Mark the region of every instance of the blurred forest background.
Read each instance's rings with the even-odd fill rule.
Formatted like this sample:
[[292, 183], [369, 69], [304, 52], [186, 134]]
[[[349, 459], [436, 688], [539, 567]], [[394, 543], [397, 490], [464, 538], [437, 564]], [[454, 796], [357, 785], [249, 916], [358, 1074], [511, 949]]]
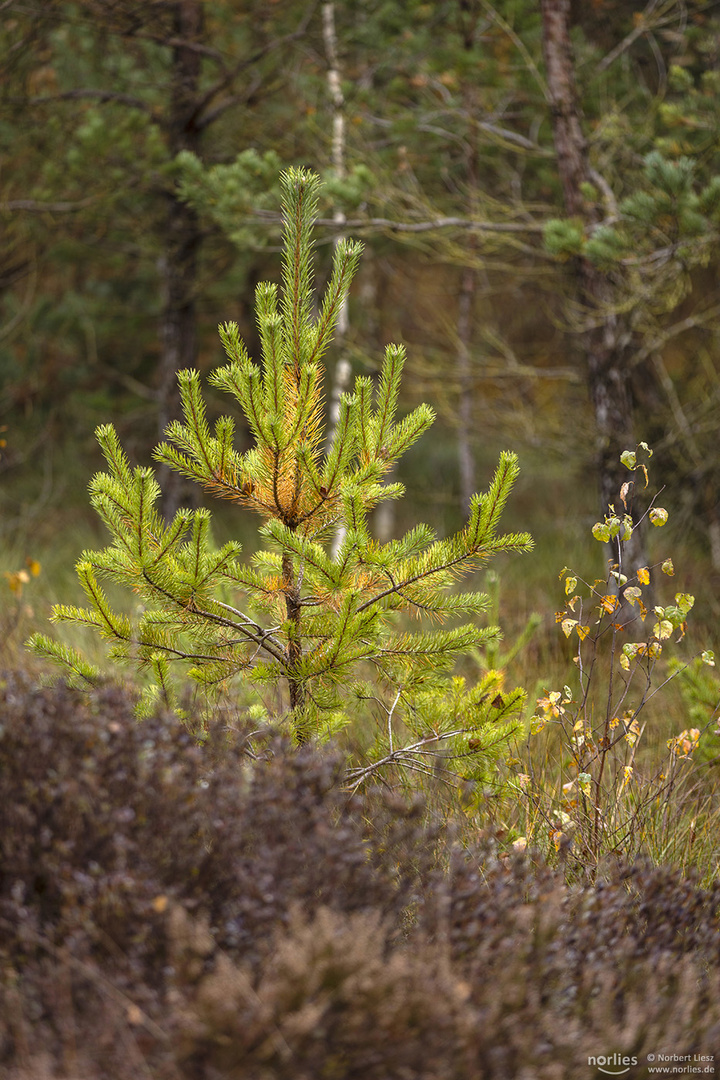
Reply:
[[[86, 484], [101, 462], [93, 429], [111, 419], [134, 459], [145, 464], [167, 421], [177, 413], [175, 369], [195, 365], [204, 375], [222, 362], [217, 323], [236, 319], [253, 357], [258, 355], [252, 304], [256, 282], [277, 276], [280, 169], [307, 165], [325, 178], [316, 263], [321, 287], [335, 240], [346, 233], [367, 246], [342, 331], [328, 360], [328, 403], [358, 373], [375, 373], [388, 340], [407, 345], [406, 408], [428, 400], [439, 412], [437, 427], [407, 459], [402, 520], [377, 519], [380, 536], [427, 519], [444, 534], [459, 525], [471, 492], [484, 486], [501, 448], [519, 453], [523, 477], [507, 525], [532, 531], [538, 551], [506, 571], [519, 626], [533, 606], [552, 611], [555, 577], [619, 487], [615, 465], [622, 450], [644, 439], [656, 450], [654, 473], [685, 553], [683, 585], [699, 593], [698, 615], [715, 622], [720, 568], [719, 442], [720, 392], [719, 165], [720, 4], [712, 0], [594, 0], [569, 4], [562, 0], [346, 0], [342, 2], [195, 0], [5, 0], [0, 5], [0, 427], [0, 552], [8, 583], [27, 559], [43, 564], [45, 582], [72, 565], [93, 522]], [[253, 522], [221, 518], [218, 528], [252, 546]], [[165, 479], [167, 511], [188, 496]]]

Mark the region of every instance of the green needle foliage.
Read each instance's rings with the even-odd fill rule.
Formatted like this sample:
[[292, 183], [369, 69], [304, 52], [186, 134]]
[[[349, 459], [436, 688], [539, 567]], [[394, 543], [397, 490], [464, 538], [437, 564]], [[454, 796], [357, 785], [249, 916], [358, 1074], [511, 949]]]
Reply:
[[[396, 415], [405, 350], [388, 345], [375, 394], [370, 377], [357, 377], [353, 392], [343, 397], [332, 449], [324, 453], [322, 360], [361, 254], [361, 245], [347, 240], [337, 246], [330, 282], [316, 318], [313, 314], [312, 228], [316, 210], [319, 178], [305, 170], [290, 170], [282, 176], [284, 231], [281, 286], [259, 284], [255, 301], [263, 356], [262, 367], [252, 363], [233, 323], [219, 327], [229, 362], [209, 380], [237, 400], [254, 437], [254, 447], [242, 455], [234, 448], [234, 420], [224, 416], [209, 428], [197, 371], [179, 372], [184, 422], [172, 422], [154, 457], [210, 492], [260, 516], [264, 550], [242, 563], [240, 544], [213, 545], [209, 511], [181, 509], [168, 524], [155, 507], [161, 491], [150, 469], [130, 466], [111, 424], [96, 432], [109, 467], [90, 482], [91, 501], [113, 538], [105, 550], [85, 552], [76, 567], [89, 607], [56, 606], [52, 620], [90, 626], [109, 642], [111, 659], [138, 666], [152, 676], [144, 707], [158, 695], [176, 708], [178, 690], [187, 676], [211, 695], [232, 692], [237, 700], [247, 700], [245, 687], [278, 691], [298, 742], [338, 728], [347, 718], [347, 701], [362, 700], [369, 675], [409, 711], [452, 665], [456, 657], [497, 638], [498, 629], [475, 625], [489, 603], [484, 593], [450, 591], [457, 580], [500, 552], [529, 550], [530, 535], [498, 535], [499, 518], [519, 470], [515, 454], [503, 453], [488, 492], [474, 497], [467, 525], [454, 537], [438, 540], [427, 525], [419, 525], [402, 538], [380, 545], [370, 534], [367, 515], [383, 499], [400, 497], [402, 485], [384, 482], [400, 457], [434, 421], [433, 409], [423, 404], [401, 420]], [[61, 663], [79, 683], [96, 680], [97, 674], [75, 651], [37, 634], [30, 642], [34, 650]], [[103, 580], [127, 586], [142, 600], [142, 612], [134, 622], [114, 612], [100, 584]], [[522, 695], [518, 690], [495, 706], [468, 699], [462, 709], [474, 709], [472, 731], [520, 706]], [[344, 538], [335, 558], [328, 551], [339, 528]], [[470, 620], [447, 627], [437, 625], [460, 616]], [[402, 612], [418, 617], [416, 626], [401, 621]]]

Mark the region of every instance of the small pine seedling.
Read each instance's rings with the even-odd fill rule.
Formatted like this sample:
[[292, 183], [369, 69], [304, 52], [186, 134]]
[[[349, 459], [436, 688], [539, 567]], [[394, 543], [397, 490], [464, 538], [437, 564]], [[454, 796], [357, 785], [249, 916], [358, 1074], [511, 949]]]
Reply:
[[[332, 447], [324, 451], [321, 362], [362, 252], [361, 244], [345, 240], [336, 247], [331, 277], [317, 316], [313, 316], [312, 225], [316, 215], [319, 179], [307, 170], [290, 170], [282, 175], [284, 226], [281, 287], [263, 282], [256, 290], [256, 306], [263, 364], [253, 364], [233, 322], [219, 328], [229, 363], [211, 375], [210, 383], [238, 401], [255, 443], [244, 455], [234, 449], [234, 420], [224, 415], [210, 430], [197, 371], [179, 372], [184, 420], [170, 423], [155, 459], [201, 485], [210, 494], [260, 515], [263, 550], [244, 563], [236, 541], [217, 548], [211, 538], [209, 510], [180, 509], [168, 524], [155, 507], [161, 491], [150, 468], [131, 468], [112, 425], [103, 425], [96, 432], [109, 468], [91, 480], [91, 501], [112, 536], [104, 550], [84, 552], [76, 567], [89, 607], [55, 606], [52, 620], [90, 626], [109, 642], [111, 660], [137, 666], [151, 676], [140, 709], [151, 709], [157, 697], [176, 709], [179, 689], [188, 677], [211, 694], [281, 688], [284, 708], [298, 743], [343, 725], [352, 691], [370, 671], [379, 682], [402, 688], [403, 700], [409, 701], [415, 687], [426, 692], [431, 675], [449, 670], [455, 658], [496, 638], [499, 630], [470, 622], [445, 628], [427, 623], [483, 614], [489, 601], [482, 593], [450, 591], [456, 580], [498, 553], [531, 549], [529, 534], [497, 535], [500, 516], [519, 470], [515, 454], [503, 453], [488, 492], [474, 496], [466, 526], [453, 537], [439, 540], [427, 525], [419, 525], [401, 538], [381, 545], [369, 534], [368, 515], [381, 500], [401, 496], [403, 487], [386, 479], [400, 457], [434, 421], [433, 410], [425, 403], [400, 420], [396, 414], [405, 353], [401, 346], [387, 346], [375, 395], [370, 377], [357, 377], [352, 393], [343, 395]], [[37, 633], [29, 642], [35, 651], [60, 663], [77, 683], [95, 682], [100, 673], [74, 650]], [[141, 599], [142, 613], [134, 620], [114, 612], [101, 584], [103, 580], [129, 587]], [[411, 633], [398, 622], [398, 612], [417, 616], [421, 624]], [[344, 540], [334, 558], [330, 555], [331, 541], [340, 529]], [[488, 719], [476, 702], [474, 726]]]

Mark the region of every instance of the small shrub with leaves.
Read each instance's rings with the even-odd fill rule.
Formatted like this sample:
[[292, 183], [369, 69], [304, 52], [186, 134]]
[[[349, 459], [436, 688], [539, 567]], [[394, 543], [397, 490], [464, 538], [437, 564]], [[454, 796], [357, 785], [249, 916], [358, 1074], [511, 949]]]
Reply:
[[695, 671], [694, 662], [714, 667], [713, 651], [704, 649], [695, 659], [675, 659], [668, 669], [661, 666], [667, 651], [682, 641], [695, 597], [678, 591], [670, 602], [655, 603], [654, 591], [660, 592], [660, 580], [675, 576], [672, 558], [665, 556], [652, 566], [626, 567], [625, 554], [634, 532], [646, 522], [659, 529], [668, 521], [668, 512], [653, 498], [634, 521], [636, 477], [642, 477], [647, 488], [650, 449], [642, 442], [635, 451], [625, 451], [620, 458], [633, 477], [622, 485], [617, 506], [610, 506], [604, 520], [592, 526], [595, 540], [616, 545], [606, 578], [588, 582], [566, 566], [563, 570], [565, 607], [555, 614], [564, 636], [576, 643], [573, 675], [561, 690], [550, 689], [539, 700], [529, 729], [533, 739], [549, 727], [559, 732], [565, 766], [558, 790], [552, 790], [530, 771], [518, 776], [518, 789], [525, 806], [529, 842], [540, 845], [544, 835], [575, 868], [593, 875], [606, 855], [632, 859], [647, 851], [660, 863], [669, 855], [669, 838], [689, 844], [715, 812], [707, 804], [701, 812], [694, 797], [690, 832], [682, 824], [687, 777], [701, 734], [700, 728], [686, 727], [667, 740], [667, 755], [659, 761], [656, 753], [645, 759], [639, 754], [648, 724], [648, 704], [667, 683], [684, 671]]

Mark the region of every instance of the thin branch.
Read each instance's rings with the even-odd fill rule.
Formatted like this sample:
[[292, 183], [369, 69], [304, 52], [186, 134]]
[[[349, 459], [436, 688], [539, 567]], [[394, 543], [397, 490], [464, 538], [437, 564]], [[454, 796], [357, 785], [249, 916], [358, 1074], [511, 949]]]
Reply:
[[0, 329], [0, 342], [8, 338], [18, 325], [20, 324], [27, 314], [35, 297], [35, 292], [37, 284], [38, 271], [37, 266], [37, 259], [33, 257], [27, 289], [26, 293], [18, 309], [6, 325]]
[[245, 622], [263, 639], [267, 638], [279, 649], [283, 648], [282, 643], [274, 637], [275, 632], [281, 629], [280, 625], [266, 629], [262, 627], [247, 616], [242, 612], [218, 600], [214, 600], [217, 605]]
[[130, 375], [115, 369], [109, 365], [102, 362], [95, 358], [94, 365], [101, 373], [123, 386], [128, 390], [144, 400], [152, 402], [157, 402], [157, 391]]
[[115, 102], [136, 108], [149, 114], [153, 119], [157, 120], [150, 105], [141, 99], [128, 94], [91, 88], [79, 88], [74, 90], [66, 91], [55, 94], [31, 98], [24, 103], [28, 105], [36, 105], [47, 104], [65, 100], [94, 99], [102, 103]]
[[0, 204], [0, 211], [22, 211], [38, 213], [58, 213], [77, 212], [97, 201], [95, 195], [84, 199], [70, 202], [45, 203], [32, 199], [11, 200]]
[[251, 56], [238, 61], [232, 68], [227, 69], [223, 76], [214, 83], [197, 102], [193, 115], [198, 130], [207, 125], [206, 118], [202, 116], [206, 108], [221, 91], [228, 87], [243, 70], [251, 67], [268, 54], [303, 36], [306, 31], [317, 6], [317, 0], [313, 0], [308, 6], [304, 15], [295, 30], [262, 46]]
[[215, 108], [205, 113], [201, 119], [196, 121], [195, 127], [199, 131], [203, 131], [219, 118], [225, 111], [237, 105], [246, 104], [252, 100], [262, 85], [263, 81], [263, 75], [257, 75], [249, 87], [241, 93], [235, 94], [222, 100]]
[[348, 774], [349, 783], [360, 783], [379, 769], [390, 764], [402, 763], [408, 765], [407, 761], [402, 760], [413, 753], [421, 752], [424, 747], [430, 744], [437, 743], [456, 737], [465, 733], [465, 728], [455, 730], [443, 733], [436, 733], [408, 746], [399, 748], [378, 761], [366, 766], [351, 770]]
[[509, 24], [487, 0], [480, 0], [481, 5], [490, 19], [499, 26], [510, 39], [521, 54], [529, 70], [534, 76], [546, 102], [550, 104], [550, 95], [548, 87], [529, 51], [522, 40], [516, 33]]
[[[334, 219], [322, 218], [316, 219], [315, 224], [337, 230], [387, 229], [393, 232], [422, 233], [439, 229], [452, 228], [465, 229], [493, 234], [512, 233], [543, 233], [545, 226], [541, 223], [532, 221], [524, 223], [480, 221], [461, 217], [439, 217], [429, 221], [407, 222], [377, 217], [349, 219], [342, 223], [337, 223]], [[280, 215], [270, 211], [258, 210], [253, 213], [252, 217], [270, 223], [280, 224], [282, 220]]]
[[133, 32], [124, 32], [118, 31], [120, 37], [132, 37], [138, 40], [147, 40], [160, 45], [175, 49], [182, 49], [206, 56], [217, 61], [221, 66], [225, 67], [225, 58], [220, 50], [189, 39], [177, 37], [166, 38], [161, 35]]
[[[515, 233], [532, 232], [541, 233], [545, 230], [543, 224], [531, 222], [525, 224], [479, 221], [457, 217], [441, 217], [431, 221], [415, 222], [404, 222], [381, 218], [350, 219], [344, 223], [343, 229], [386, 228], [394, 232], [420, 233], [445, 228], [458, 228], [490, 233]], [[317, 219], [316, 224], [329, 227], [338, 226], [333, 219]]]
[[393, 751], [393, 743], [392, 720], [395, 709], [402, 693], [402, 686], [398, 691], [396, 696], [390, 709], [388, 712], [388, 732], [390, 752], [392, 755]]
[[[283, 653], [279, 654], [275, 645], [270, 646], [264, 638], [253, 633], [246, 627], [201, 608], [197, 607], [191, 610], [192, 614], [205, 618], [217, 624], [234, 630], [263, 647], [271, 656], [284, 666], [286, 661]], [[183, 611], [187, 612], [189, 607], [171, 593], [152, 580], [145, 569], [143, 569], [143, 577], [149, 585], [163, 595]], [[219, 659], [216, 657], [210, 657], [207, 659]], [[177, 650], [169, 650], [181, 654]], [[252, 624], [251, 619], [247, 621]]]
[[[649, 22], [649, 18], [658, 6], [659, 0], [649, 0], [643, 12], [636, 17], [636, 24], [631, 32], [608, 53], [597, 65], [596, 74], [602, 73], [609, 67], [625, 52], [632, 46], [637, 39], [651, 30], [672, 20], [668, 18], [662, 18], [660, 12], [654, 24]], [[669, 0], [666, 10], [670, 10], [676, 6], [676, 0]]]

